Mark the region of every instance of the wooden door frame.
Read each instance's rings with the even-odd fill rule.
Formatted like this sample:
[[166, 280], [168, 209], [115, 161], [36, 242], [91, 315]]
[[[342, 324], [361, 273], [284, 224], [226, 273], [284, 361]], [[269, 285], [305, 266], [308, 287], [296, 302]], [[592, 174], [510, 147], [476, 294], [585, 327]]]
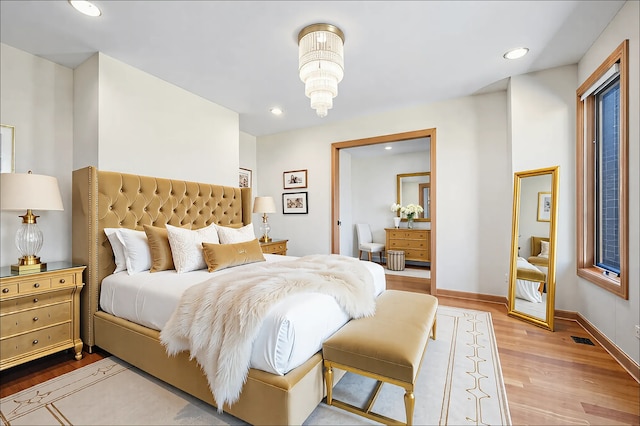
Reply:
[[430, 254], [431, 258], [430, 278], [431, 284], [431, 294], [436, 295], [436, 207], [436, 132], [435, 128], [419, 130], [340, 142], [331, 143], [331, 251], [335, 255], [340, 253], [340, 227], [338, 223], [340, 216], [340, 178], [339, 174], [340, 166], [339, 154], [341, 149], [380, 144], [385, 144], [421, 138], [430, 138], [430, 184], [431, 202], [430, 206], [431, 228]]

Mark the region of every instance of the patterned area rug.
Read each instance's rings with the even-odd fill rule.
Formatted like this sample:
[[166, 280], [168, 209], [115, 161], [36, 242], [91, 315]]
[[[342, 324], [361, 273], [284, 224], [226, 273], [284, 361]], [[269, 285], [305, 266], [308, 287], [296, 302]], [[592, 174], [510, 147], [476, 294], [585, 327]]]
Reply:
[[[110, 357], [0, 400], [0, 417], [4, 425], [187, 425], [232, 425], [245, 423], [227, 414], [218, 414], [214, 408], [161, 382], [114, 357]], [[511, 422], [490, 313], [442, 306], [438, 310], [437, 341], [430, 340], [416, 386], [414, 425], [510, 425]], [[374, 380], [347, 373], [333, 389], [336, 398], [358, 405], [367, 400], [375, 384]], [[304, 424], [311, 425], [347, 424], [352, 425], [377, 423], [321, 402]], [[373, 409], [378, 413], [404, 421], [404, 389], [385, 383]]]

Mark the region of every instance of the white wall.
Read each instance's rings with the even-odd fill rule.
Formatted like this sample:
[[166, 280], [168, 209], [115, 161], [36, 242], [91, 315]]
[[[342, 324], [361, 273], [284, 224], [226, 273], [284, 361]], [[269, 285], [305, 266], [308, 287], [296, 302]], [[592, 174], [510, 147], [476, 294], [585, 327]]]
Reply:
[[[40, 212], [39, 225], [44, 234], [44, 246], [40, 253], [42, 259], [47, 262], [69, 260], [71, 256], [71, 178], [73, 170], [92, 164], [101, 169], [235, 186], [238, 184], [239, 146], [238, 114], [102, 54], [96, 55], [74, 70], [58, 65], [1, 43], [0, 48], [0, 122], [16, 126], [16, 171], [39, 173], [58, 177], [65, 212]], [[3, 267], [17, 262], [18, 252], [12, 241], [21, 221], [14, 212], [1, 212], [0, 217], [0, 260]], [[252, 136], [246, 135], [244, 139], [248, 160], [255, 162], [255, 148], [251, 149]]]
[[[73, 70], [0, 43], [0, 123], [15, 126], [15, 172], [24, 173], [30, 170], [34, 173], [57, 177], [65, 211], [37, 211], [38, 225], [43, 233], [44, 244], [39, 254], [43, 262], [65, 261], [71, 258], [71, 182], [73, 139]], [[0, 265], [5, 266], [16, 263], [20, 255], [14, 244], [15, 234], [21, 224], [21, 219], [16, 217], [26, 212], [1, 211], [0, 216]]]
[[625, 39], [629, 39], [629, 178], [629, 300], [624, 300], [581, 278], [577, 278], [577, 291], [575, 295], [575, 309], [594, 325], [636, 362], [640, 364], [640, 342], [634, 336], [634, 325], [640, 323], [640, 202], [639, 192], [640, 172], [640, 153], [638, 141], [640, 140], [640, 82], [638, 78], [640, 74], [639, 58], [640, 46], [640, 32], [638, 21], [640, 14], [640, 1], [628, 1], [578, 64], [578, 83], [582, 84], [596, 69]]
[[511, 137], [512, 165], [514, 172], [530, 170], [559, 165], [559, 193], [556, 256], [556, 308], [573, 311], [577, 309], [576, 297], [577, 289], [575, 242], [575, 113], [575, 92], [578, 86], [577, 79], [577, 66], [571, 65], [513, 77], [510, 83], [511, 108], [510, 113], [512, 125]]
[[[330, 203], [330, 149], [331, 143], [436, 127], [437, 183], [437, 254], [438, 288], [482, 293], [507, 295], [507, 286], [503, 278], [509, 267], [511, 204], [511, 177], [510, 160], [507, 154], [507, 136], [506, 91], [462, 98], [350, 121], [257, 138], [258, 166], [261, 172], [261, 186], [267, 192], [282, 193], [282, 171], [309, 168], [309, 215], [276, 215], [271, 222], [274, 229], [290, 240], [290, 255], [300, 255], [331, 252]], [[391, 226], [391, 213], [387, 207], [394, 200], [385, 195], [379, 206]]]
[[[95, 66], [79, 67], [75, 72], [76, 102], [88, 105], [97, 115], [98, 130], [97, 140], [77, 140], [84, 149], [98, 149], [98, 169], [202, 182], [213, 182], [224, 185], [237, 186], [239, 162], [239, 119], [238, 114], [103, 54], [97, 53], [97, 73]], [[74, 125], [78, 134], [94, 136], [91, 130], [97, 120], [94, 116]], [[97, 107], [93, 104], [95, 95], [96, 77], [98, 90]], [[76, 164], [77, 168], [95, 164]], [[93, 66], [96, 57], [88, 59]], [[86, 122], [89, 130], [82, 125]]]
[[[384, 229], [393, 227], [393, 218], [396, 214], [390, 211], [391, 204], [396, 202], [397, 187], [396, 182], [397, 174], [404, 173], [427, 172], [430, 166], [430, 160], [428, 150], [419, 153], [388, 155], [374, 157], [352, 158], [351, 189], [349, 194], [353, 207], [350, 216], [352, 227], [342, 231], [349, 233], [354, 239], [352, 248], [343, 254], [358, 256], [355, 223], [368, 223], [371, 228], [373, 241], [384, 244], [386, 240], [386, 234]], [[421, 227], [428, 228], [428, 223], [416, 222], [416, 228]], [[341, 207], [341, 219], [345, 220], [347, 212], [343, 212]], [[341, 180], [345, 179], [341, 175]]]

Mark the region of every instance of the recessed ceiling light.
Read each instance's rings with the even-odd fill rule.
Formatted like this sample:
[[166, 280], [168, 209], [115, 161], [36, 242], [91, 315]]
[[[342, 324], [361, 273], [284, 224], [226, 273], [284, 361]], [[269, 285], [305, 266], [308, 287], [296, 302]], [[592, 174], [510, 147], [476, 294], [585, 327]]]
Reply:
[[90, 2], [85, 0], [68, 0], [71, 5], [78, 11], [88, 16], [95, 17], [100, 16], [101, 12], [99, 8]]
[[384, 150], [385, 149], [386, 150], [390, 150], [393, 148], [390, 146], [385, 146]]
[[524, 56], [528, 53], [529, 49], [525, 47], [522, 47], [518, 48], [512, 49], [506, 52], [503, 56], [506, 59], [516, 59], [520, 58]]
[[270, 109], [270, 111], [272, 114], [277, 116], [282, 114], [283, 112], [280, 108], [276, 107], [274, 107]]

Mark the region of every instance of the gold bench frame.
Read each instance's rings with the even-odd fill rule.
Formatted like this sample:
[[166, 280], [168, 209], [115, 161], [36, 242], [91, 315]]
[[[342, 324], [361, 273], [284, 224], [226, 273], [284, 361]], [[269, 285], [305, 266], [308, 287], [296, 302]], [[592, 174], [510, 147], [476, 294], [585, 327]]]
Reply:
[[[387, 425], [405, 425], [409, 426], [413, 424], [413, 415], [415, 406], [414, 383], [402, 381], [366, 371], [353, 367], [331, 361], [324, 359], [326, 394], [325, 403], [330, 406], [332, 405], [350, 412]], [[377, 380], [377, 383], [368, 400], [363, 408], [333, 398], [333, 368], [335, 368]], [[391, 418], [371, 411], [384, 382], [402, 387], [406, 390], [404, 397], [406, 417], [406, 423]], [[430, 333], [434, 341], [436, 339], [437, 317], [434, 317]], [[429, 340], [427, 339], [417, 371], [415, 379], [417, 380]]]

